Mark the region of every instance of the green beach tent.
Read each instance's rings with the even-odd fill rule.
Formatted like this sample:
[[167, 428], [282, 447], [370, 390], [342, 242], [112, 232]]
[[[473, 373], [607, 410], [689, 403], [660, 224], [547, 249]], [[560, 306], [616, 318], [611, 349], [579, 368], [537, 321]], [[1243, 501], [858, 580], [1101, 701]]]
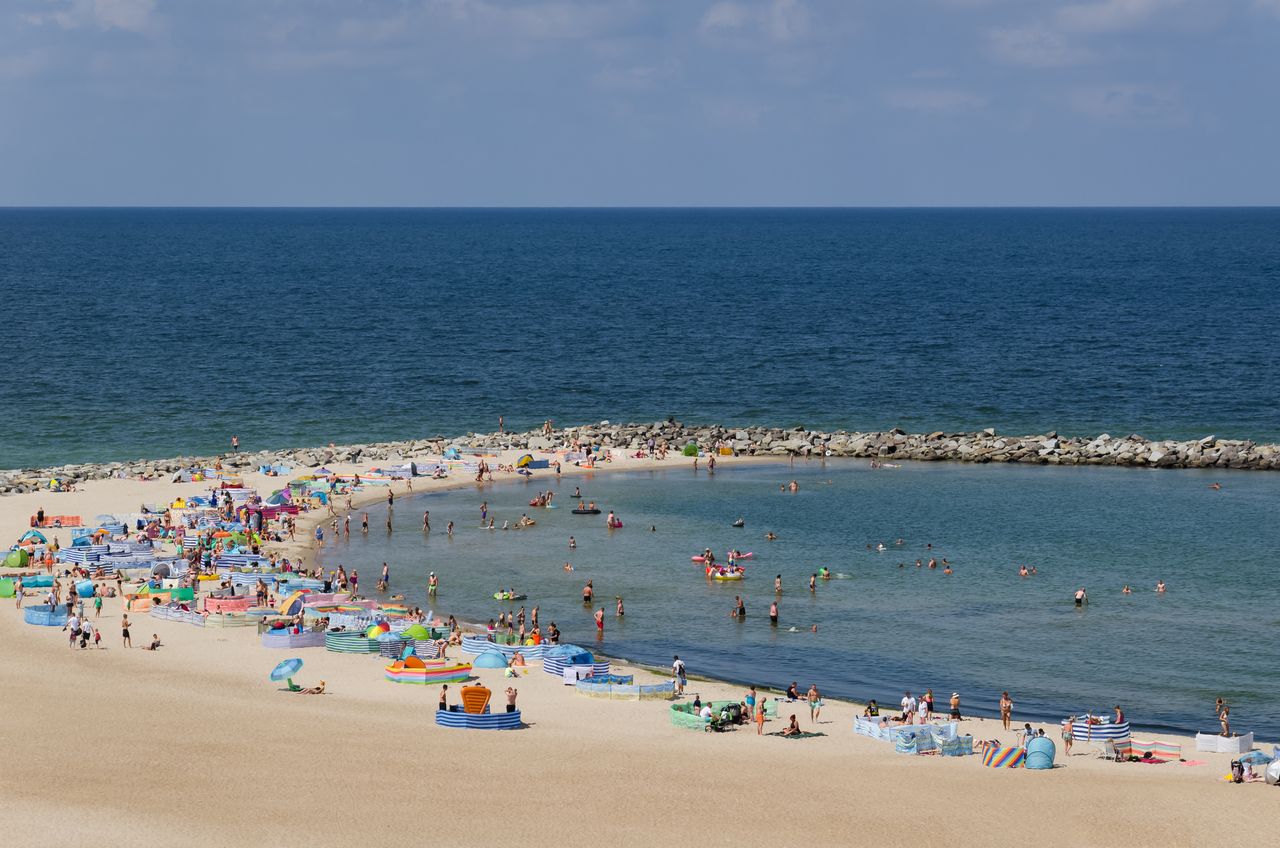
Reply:
[[11, 598], [15, 596], [16, 590], [14, 580], [7, 578], [0, 579], [0, 598]]
[[682, 449], [682, 454], [687, 457], [696, 457], [698, 454], [698, 446], [694, 443], [690, 442]]
[[19, 568], [28, 567], [30, 560], [30, 556], [29, 552], [23, 549], [13, 549], [7, 554], [4, 560], [4, 566], [12, 568]]

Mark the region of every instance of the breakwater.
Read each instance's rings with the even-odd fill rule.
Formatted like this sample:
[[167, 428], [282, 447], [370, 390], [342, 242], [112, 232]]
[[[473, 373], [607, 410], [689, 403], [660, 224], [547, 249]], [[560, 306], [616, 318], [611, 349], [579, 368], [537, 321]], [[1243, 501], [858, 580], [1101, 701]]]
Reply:
[[438, 457], [447, 447], [487, 451], [514, 449], [535, 451], [613, 449], [630, 453], [648, 449], [650, 442], [675, 453], [692, 443], [704, 451], [724, 449], [743, 456], [868, 458], [886, 461], [1008, 462], [1056, 465], [1104, 465], [1155, 468], [1212, 468], [1280, 471], [1280, 445], [1205, 436], [1196, 440], [1150, 440], [1138, 435], [1063, 436], [1056, 433], [1014, 436], [998, 434], [994, 429], [966, 433], [938, 432], [909, 434], [899, 429], [877, 432], [817, 431], [798, 426], [788, 429], [759, 427], [729, 428], [713, 425], [686, 425], [676, 421], [618, 424], [607, 421], [543, 432], [468, 434], [453, 438], [438, 436], [414, 440], [238, 453], [211, 456], [77, 464], [0, 472], [0, 494], [22, 493], [48, 487], [51, 479], [74, 484], [89, 480], [119, 477], [160, 477], [220, 462], [225, 469], [251, 469], [277, 462], [310, 468], [331, 462], [397, 463]]

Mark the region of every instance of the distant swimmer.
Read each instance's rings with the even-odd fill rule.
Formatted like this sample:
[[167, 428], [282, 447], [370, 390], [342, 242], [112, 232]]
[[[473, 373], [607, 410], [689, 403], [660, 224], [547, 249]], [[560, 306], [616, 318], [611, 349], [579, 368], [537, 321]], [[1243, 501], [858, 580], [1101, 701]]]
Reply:
[[650, 532], [656, 532], [656, 525], [653, 525], [651, 524]]
[[745, 525], [745, 520], [743, 517], [739, 517], [738, 519], [733, 522], [731, 526], [735, 528], [743, 528]]
[[809, 588], [811, 592], [816, 592], [816, 581], [817, 575], [815, 573], [811, 575], [809, 583]]
[[563, 566], [563, 570], [566, 572], [573, 572], [574, 569], [571, 563], [566, 561]]
[[1222, 487], [1220, 483], [1215, 482], [1211, 484], [1210, 483], [1209, 488], [1216, 491], [1220, 491]]
[[576, 549], [576, 541], [574, 537], [570, 535], [568, 545], [570, 550]]
[[1122, 589], [1122, 594], [1126, 595], [1133, 594], [1130, 586], [1126, 584]]
[[765, 538], [766, 540], [771, 541], [775, 540], [779, 537], [771, 531], [766, 533]]
[[944, 575], [950, 575], [954, 572], [949, 564], [945, 564], [943, 571]]
[[901, 546], [905, 544], [905, 543], [904, 539], [900, 538], [898, 538], [895, 543], [896, 546]]
[[883, 552], [886, 550], [886, 546], [882, 543], [878, 543], [876, 547], [877, 552]]
[[576, 500], [581, 499], [580, 487], [576, 486], [572, 497]]
[[782, 593], [782, 578], [780, 574], [775, 577], [775, 593], [778, 594]]
[[1157, 584], [1155, 590], [1156, 593], [1165, 593], [1166, 589], [1164, 581], [1160, 580]]
[[819, 571], [819, 575], [821, 579], [826, 580], [831, 580], [831, 574], [829, 570], [826, 566], [822, 566]]
[[1076, 607], [1082, 607], [1087, 601], [1087, 595], [1085, 587], [1082, 587], [1075, 592], [1074, 601]]
[[1026, 565], [1022, 565], [1019, 569], [1019, 577], [1025, 577], [1029, 575], [1029, 571]]

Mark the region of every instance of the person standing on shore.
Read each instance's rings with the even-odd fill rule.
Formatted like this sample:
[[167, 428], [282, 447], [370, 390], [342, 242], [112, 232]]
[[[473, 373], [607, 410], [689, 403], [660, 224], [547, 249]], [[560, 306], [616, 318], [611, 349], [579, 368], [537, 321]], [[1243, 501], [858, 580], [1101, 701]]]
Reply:
[[686, 665], [676, 654], [673, 658], [672, 671], [674, 682], [675, 694], [682, 697], [687, 684], [686, 673]]
[[366, 535], [368, 534], [369, 526], [369, 519], [368, 514], [366, 511], [362, 516], [362, 533]]
[[424, 512], [423, 523], [423, 531], [430, 532], [429, 514], [429, 510]]
[[239, 442], [238, 435], [232, 435], [231, 440], [231, 452], [235, 453], [239, 451]]
[[1007, 731], [1010, 730], [1011, 714], [1013, 702], [1008, 692], [1003, 691], [999, 703], [999, 710], [1003, 729]]
[[124, 648], [131, 648], [130, 622], [127, 613], [123, 615], [121, 623], [122, 643]]
[[343, 525], [344, 537], [349, 539], [350, 533], [350, 526], [351, 520], [350, 513], [347, 513], [344, 519], [344, 527]]
[[807, 693], [807, 700], [810, 708], [811, 722], [816, 723], [819, 718], [823, 704], [819, 690], [816, 684], [812, 684]]
[[962, 719], [960, 705], [961, 700], [958, 692], [953, 692], [953, 693], [950, 699], [950, 718], [953, 720], [958, 721]]
[[505, 425], [504, 418], [501, 414], [498, 419], [499, 433], [505, 433]]

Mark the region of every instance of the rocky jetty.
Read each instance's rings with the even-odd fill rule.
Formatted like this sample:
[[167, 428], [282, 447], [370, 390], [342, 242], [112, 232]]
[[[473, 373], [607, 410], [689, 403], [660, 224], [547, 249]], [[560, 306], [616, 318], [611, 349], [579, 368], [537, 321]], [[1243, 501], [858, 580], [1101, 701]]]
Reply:
[[217, 459], [228, 469], [250, 469], [277, 462], [307, 468], [329, 463], [398, 463], [440, 455], [443, 448], [548, 450], [593, 446], [635, 451], [646, 447], [650, 439], [676, 452], [691, 442], [708, 451], [722, 446], [744, 456], [872, 458], [887, 461], [1011, 462], [1054, 465], [1102, 465], [1156, 468], [1197, 468], [1280, 470], [1280, 445], [1216, 438], [1213, 434], [1194, 441], [1150, 440], [1136, 434], [1122, 436], [1070, 437], [1057, 434], [1006, 436], [989, 429], [974, 433], [936, 432], [912, 435], [896, 428], [885, 432], [816, 431], [799, 426], [790, 429], [683, 424], [671, 420], [646, 424], [614, 424], [608, 421], [556, 430], [548, 437], [541, 432], [469, 434], [454, 438], [436, 437], [405, 441], [137, 461], [83, 464], [0, 472], [0, 494], [24, 493], [48, 486], [50, 478], [72, 483], [117, 477], [163, 478], [185, 469], [210, 466]]

